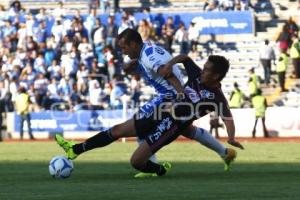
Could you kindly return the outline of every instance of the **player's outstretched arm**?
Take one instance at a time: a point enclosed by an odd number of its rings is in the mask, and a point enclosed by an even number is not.
[[[177,64],[178,63],[183,63],[190,59],[191,60],[188,56],[184,55],[179,55],[173,58],[167,63],[165,65],[161,67],[159,71],[160,75],[166,78],[167,78],[173,75],[173,68],[172,70],[173,65]]]
[[[227,142],[231,145],[237,147],[241,149],[245,149],[244,148],[239,142],[235,140],[235,127],[233,119],[223,119],[224,124],[225,124],[228,136],[228,140]]]

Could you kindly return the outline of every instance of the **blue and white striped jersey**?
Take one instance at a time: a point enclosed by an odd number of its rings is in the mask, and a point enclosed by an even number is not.
[[[158,70],[161,65],[165,64],[172,59],[172,56],[164,49],[163,48],[156,45],[152,44],[149,42],[145,43],[141,51],[140,56],[138,62],[139,62],[138,71],[143,76],[145,80],[155,88],[159,95],[170,94],[175,94],[177,93],[173,86],[166,80],[158,74]],[[183,79],[182,81],[183,76],[178,66],[179,65],[174,65],[173,68],[173,72],[174,74],[178,79],[181,83],[183,86]]]

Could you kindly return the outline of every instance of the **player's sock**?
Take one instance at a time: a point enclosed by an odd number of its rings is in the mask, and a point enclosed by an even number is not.
[[[196,128],[192,134],[192,138],[200,143],[205,146],[212,150],[213,150],[217,153],[222,157],[225,157],[226,155],[226,147],[224,146],[216,139],[206,130],[201,128]]]
[[[95,148],[102,147],[103,147],[110,144],[116,140],[111,134],[111,129],[107,129],[109,130],[103,131],[88,139],[84,142],[83,143],[75,144],[73,147],[73,151],[78,155],[86,151],[88,151]]]
[[[139,170],[145,173],[155,173],[159,176],[161,176],[165,174],[167,172],[164,166],[162,165],[160,165],[149,160],[145,163],[146,164],[138,169]]]

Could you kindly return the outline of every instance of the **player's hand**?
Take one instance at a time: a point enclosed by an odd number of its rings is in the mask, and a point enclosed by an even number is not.
[[[138,59],[134,59],[130,60],[128,63],[124,63],[123,68],[124,72],[127,73],[127,74],[132,72],[134,68],[138,65]]]
[[[244,149],[243,145],[242,145],[237,141],[233,139],[229,140],[228,139],[227,143],[235,147],[242,149]]]

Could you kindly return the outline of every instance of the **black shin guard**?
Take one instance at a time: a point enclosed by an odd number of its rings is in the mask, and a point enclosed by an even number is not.
[[[78,155],[86,151],[88,151],[95,148],[102,147],[106,146],[110,144],[116,140],[111,134],[111,129],[104,131],[99,133],[92,137],[86,140],[85,142],[77,144],[74,145],[73,148],[74,153],[78,154]]]

